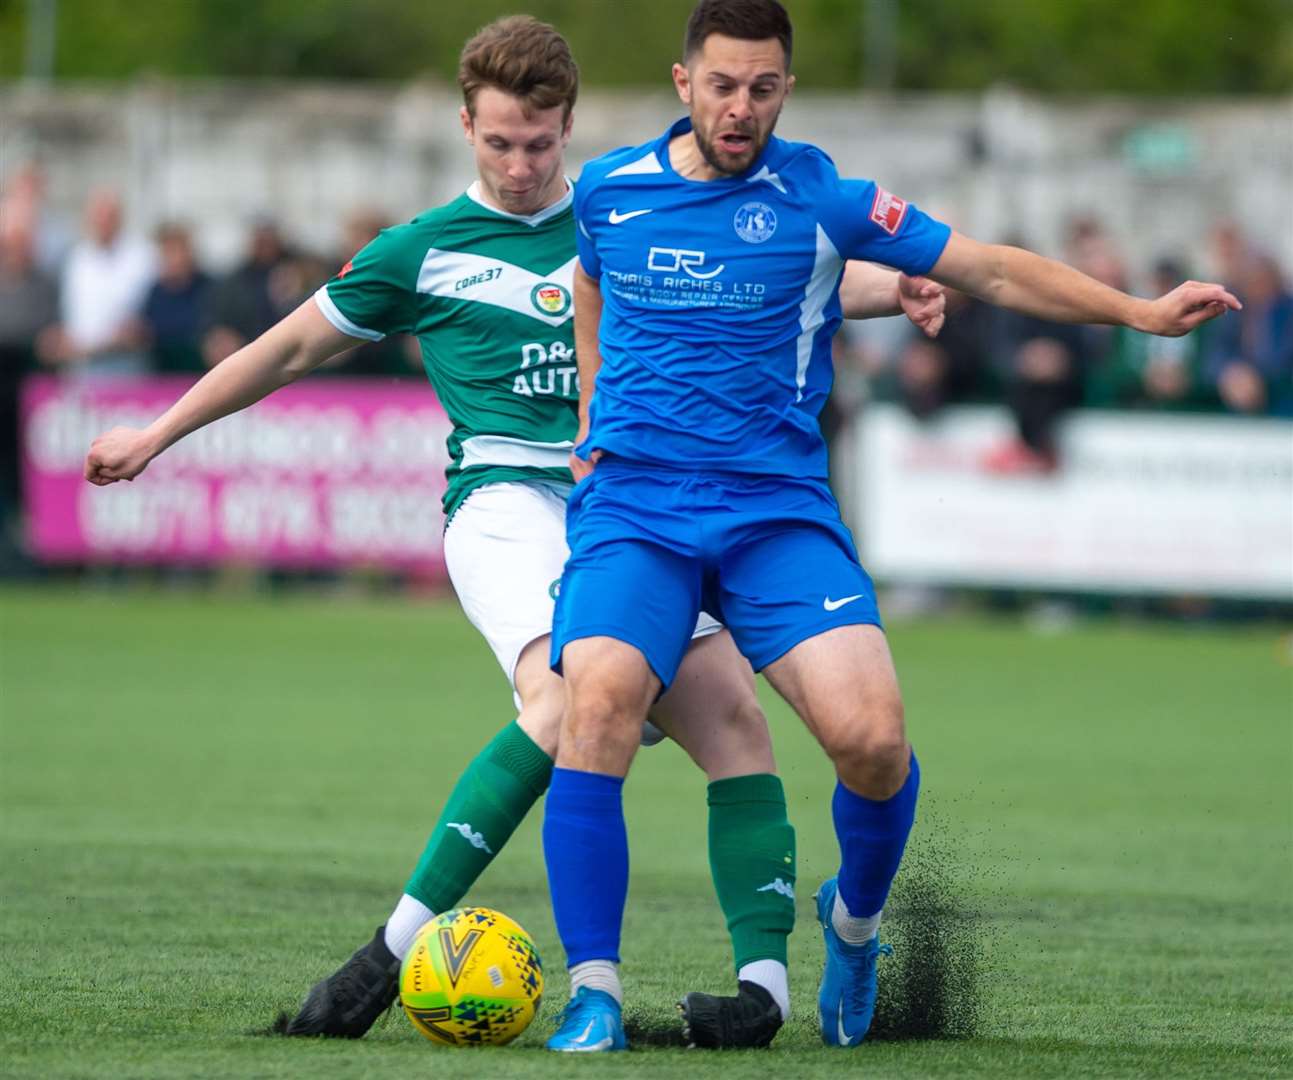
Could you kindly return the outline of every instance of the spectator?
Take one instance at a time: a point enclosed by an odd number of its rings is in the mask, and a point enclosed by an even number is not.
[[[46,204],[46,178],[42,167],[36,161],[29,161],[21,166],[13,173],[0,196],[0,218],[22,223],[29,235],[36,266],[42,273],[54,277],[60,272],[64,261],[75,240],[74,231],[59,217],[51,213]]]
[[[1208,280],[1215,280],[1236,288],[1244,277],[1251,258],[1250,248],[1238,225],[1231,220],[1223,220],[1213,226],[1208,233],[1208,248],[1205,265]]]
[[[1062,415],[1082,402],[1085,360],[1091,343],[1086,327],[1054,323],[994,307],[984,321],[988,328],[986,341],[1017,428],[1018,438],[989,452],[983,463],[988,470],[1003,472],[1050,472],[1056,468],[1058,461],[1055,429]],[[1117,259],[1084,258],[1088,270],[1102,267],[1108,277],[1121,271]],[[1089,245],[1088,252],[1104,250],[1089,231],[1083,232],[1083,243]]]
[[[1162,338],[1119,327],[1113,331],[1109,349],[1093,359],[1088,377],[1086,400],[1089,405],[1111,407],[1139,407],[1166,410],[1176,410],[1200,406],[1205,400],[1200,368],[1200,332],[1196,331],[1179,338]],[[1161,259],[1156,263],[1151,278],[1150,293],[1157,296],[1179,286],[1189,276],[1183,264],[1174,259]]]
[[[153,252],[145,242],[122,232],[122,208],[118,193],[105,188],[91,193],[85,213],[86,235],[70,252],[60,282],[60,323],[47,329],[36,342],[40,360],[65,372],[110,375],[139,373],[146,369],[142,324],[138,314],[155,272]]]
[[[159,227],[156,234],[159,273],[144,302],[142,316],[150,343],[154,368],[163,372],[200,372],[204,369],[201,346],[205,315],[212,285],[210,277],[198,267],[189,230],[181,224],[167,223]]]
[[[978,300],[953,290],[947,290],[946,322],[937,339],[930,339],[917,334],[909,334],[897,361],[898,394],[909,411],[919,419],[929,418],[948,405],[966,403],[982,396],[988,366],[985,350],[991,316],[988,308]]]
[[[319,371],[347,376],[398,377],[421,374],[421,362],[416,339],[403,335],[389,335],[380,341],[363,343],[323,365]],[[361,207],[349,213],[344,224],[343,248],[332,265],[339,268],[391,223],[386,215],[372,207]]]
[[[246,260],[215,287],[212,294],[209,327],[204,336],[202,348],[204,363],[212,367],[275,324],[291,307],[275,288],[274,272],[291,257],[277,225],[263,218],[253,225]]]
[[[0,526],[7,524],[18,507],[20,450],[18,427],[18,397],[22,377],[34,366],[34,343],[40,333],[58,318],[57,287],[54,278],[40,269],[37,263],[35,240],[27,220],[15,215],[0,217]],[[0,549],[4,548],[4,538],[0,536]]]
[[[374,207],[358,207],[348,214],[343,224],[342,250],[338,253],[337,266],[341,266],[391,224],[389,216]]]
[[[1263,253],[1250,259],[1236,291],[1244,305],[1244,310],[1221,317],[1207,350],[1205,374],[1227,410],[1247,414],[1276,413],[1293,415],[1293,297],[1275,259]]]

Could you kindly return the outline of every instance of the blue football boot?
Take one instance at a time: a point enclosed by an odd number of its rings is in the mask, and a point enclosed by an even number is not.
[[[558,1029],[547,1041],[546,1048],[553,1051],[572,1052],[590,1052],[621,1051],[627,1049],[619,1003],[607,992],[585,987],[580,988],[574,998],[567,1004],[561,1016]]]
[[[826,958],[818,999],[820,1033],[825,1044],[835,1046],[856,1046],[862,1042],[870,1028],[875,1008],[877,991],[876,971],[878,956],[892,954],[892,946],[879,944],[877,936],[860,945],[844,942],[835,931],[831,917],[837,893],[837,880],[833,877],[824,882],[816,894],[817,912],[823,931]]]

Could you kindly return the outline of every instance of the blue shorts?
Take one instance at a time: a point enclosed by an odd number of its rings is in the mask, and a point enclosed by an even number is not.
[[[608,457],[573,492],[567,505],[567,538],[570,549],[554,613],[551,662],[560,673],[562,648],[571,640],[606,635],[628,643],[642,652],[665,687],[670,685],[688,647],[698,612],[704,610],[727,625],[739,649],[758,671],[806,639],[841,625],[880,624],[873,583],[861,566],[852,539],[827,484],[820,480],[718,473],[691,473],[630,464]]]

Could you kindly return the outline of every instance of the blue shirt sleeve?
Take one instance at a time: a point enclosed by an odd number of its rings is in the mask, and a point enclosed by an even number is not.
[[[878,262],[911,275],[925,274],[936,264],[952,232],[948,226],[923,213],[914,205],[867,180],[844,180],[834,177],[819,208],[821,224],[843,258]]]
[[[573,207],[575,220],[576,246],[580,264],[584,272],[591,278],[598,279],[601,275],[601,261],[596,249],[591,227],[591,220],[588,216],[587,200],[592,186],[592,181],[587,171],[575,183]]]

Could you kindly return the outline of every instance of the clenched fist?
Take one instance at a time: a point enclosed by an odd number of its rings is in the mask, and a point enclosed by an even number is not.
[[[85,479],[94,485],[103,486],[122,480],[131,481],[147,466],[156,452],[147,432],[137,429],[118,427],[95,439],[85,460],[84,471]]]

